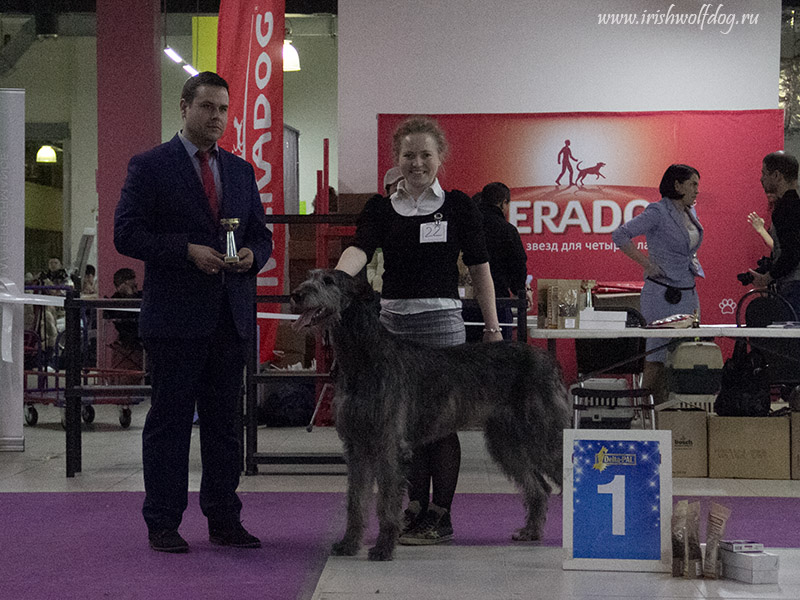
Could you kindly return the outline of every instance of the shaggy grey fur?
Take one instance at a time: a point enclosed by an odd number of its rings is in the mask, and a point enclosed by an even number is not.
[[[570,408],[558,365],[545,351],[525,345],[500,342],[472,344],[443,348],[429,348],[393,335],[381,325],[369,291],[343,271],[317,270],[291,294],[295,312],[302,313],[295,326],[328,331],[337,365],[335,406],[337,431],[342,440],[348,467],[347,526],[343,538],[332,547],[335,555],[355,555],[360,546],[373,484],[377,480],[379,529],[376,545],[368,551],[370,560],[390,560],[398,538],[405,485],[405,468],[413,447],[445,437],[455,431],[474,426],[483,427],[489,453],[521,490],[527,510],[526,524],[512,536],[517,540],[538,540],[546,517],[547,497],[552,492],[547,480],[562,485],[562,430],[569,425]]]

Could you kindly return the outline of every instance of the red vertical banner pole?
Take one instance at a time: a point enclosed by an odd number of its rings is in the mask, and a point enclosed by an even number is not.
[[[249,162],[253,167],[261,201],[268,216],[284,214],[283,171],[283,84],[282,55],[285,19],[285,0],[220,0],[217,48],[218,73],[230,84],[228,126],[219,145]],[[273,249],[272,256],[257,277],[257,292],[262,295],[282,295],[284,291],[286,236],[286,225],[270,226],[273,232]],[[261,362],[272,358],[277,334],[277,319],[259,319]],[[274,304],[259,307],[269,312],[279,312],[282,306]]]

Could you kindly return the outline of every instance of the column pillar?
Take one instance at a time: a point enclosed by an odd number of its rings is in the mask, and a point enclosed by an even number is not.
[[[120,267],[129,267],[137,271],[139,281],[143,281],[143,267],[142,262],[118,255],[113,244],[113,225],[114,213],[126,175],[128,161],[134,155],[161,143],[161,71],[162,19],[160,11],[160,0],[115,0],[97,2],[98,168],[97,174],[98,214],[97,254],[100,291],[100,297],[113,294],[112,274]]]
[[[24,189],[25,91],[20,89],[0,89],[0,216],[0,294],[8,297],[22,293],[24,286],[24,214],[25,200]],[[19,304],[3,303],[0,297],[0,451],[24,451],[23,424],[23,306]]]

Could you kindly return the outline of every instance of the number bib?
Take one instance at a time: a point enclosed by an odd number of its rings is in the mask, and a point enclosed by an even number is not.
[[[434,216],[435,221],[423,223],[420,226],[420,243],[443,243],[447,241],[447,221],[442,221],[442,214],[437,212]]]

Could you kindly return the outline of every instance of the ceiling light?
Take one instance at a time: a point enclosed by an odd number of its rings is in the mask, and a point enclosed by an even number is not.
[[[56,151],[54,147],[50,145],[42,145],[37,152],[36,157],[36,163],[57,163],[57,158]]]
[[[199,74],[199,73],[192,65],[188,64],[183,64],[183,69],[193,77]]]
[[[290,40],[284,40],[283,53],[283,71],[287,72],[290,71],[301,71],[298,52],[292,45]]]
[[[176,63],[182,63],[183,61],[182,57],[173,49],[169,46],[165,46],[164,51],[165,54]]]

